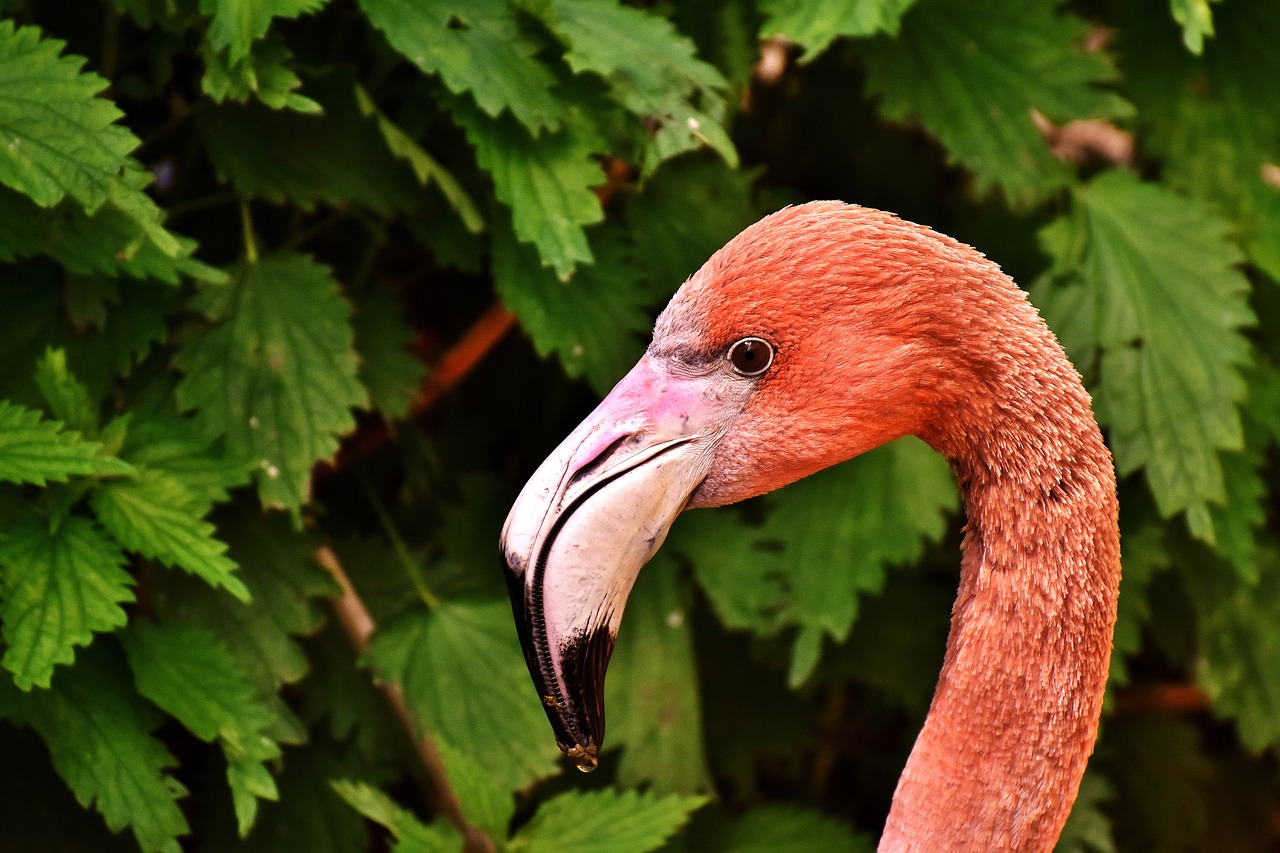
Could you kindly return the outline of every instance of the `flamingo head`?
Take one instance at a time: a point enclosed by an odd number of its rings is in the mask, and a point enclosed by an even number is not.
[[[970,248],[884,213],[837,202],[818,202],[784,209],[751,226],[728,243],[683,285],[657,320],[653,341],[644,356],[592,413],[536,470],[510,511],[500,539],[517,625],[529,668],[560,747],[585,771],[594,768],[604,732],[603,683],[627,597],[640,569],[659,547],[675,517],[685,508],[726,504],[761,494],[905,434],[929,435],[948,417],[948,403],[963,397],[955,362],[965,357],[964,338],[970,333],[962,307],[967,282],[995,269]]]

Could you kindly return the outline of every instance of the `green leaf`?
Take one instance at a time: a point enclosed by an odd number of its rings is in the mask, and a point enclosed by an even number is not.
[[[578,853],[646,853],[659,847],[686,822],[690,814],[706,802],[705,798],[692,796],[659,796],[628,791],[601,790],[590,792],[571,792],[559,795],[542,806],[527,825],[518,832],[511,845],[526,853],[572,850]]]
[[[150,413],[130,419],[126,438],[119,454],[125,461],[142,468],[160,471],[180,481],[192,499],[193,515],[204,516],[217,504],[229,499],[229,489],[250,482],[250,467],[247,462],[222,454],[217,444],[198,431],[191,418],[180,418],[169,414]]]
[[[472,756],[468,755],[437,738],[436,743],[451,787],[458,799],[467,821],[482,831],[492,839],[501,842],[507,838],[509,826],[515,811],[515,801],[509,789],[497,783],[494,779]]]
[[[114,475],[131,473],[133,469],[121,460],[99,454],[101,444],[81,440],[77,433],[64,431],[61,423],[41,420],[40,413],[0,399],[0,480],[44,486],[47,481],[66,481],[70,475]]]
[[[299,681],[308,672],[309,662],[296,637],[313,632],[322,624],[324,612],[316,598],[337,595],[336,583],[311,559],[312,544],[306,536],[292,529],[286,517],[278,513],[265,517],[255,509],[237,508],[219,517],[219,533],[230,546],[229,555],[240,565],[238,576],[252,595],[252,603],[239,602],[186,575],[167,573],[155,576],[156,615],[165,623],[195,626],[211,631],[237,659],[238,667],[248,675],[262,701],[271,707],[276,717],[268,736],[279,743],[297,743],[306,740],[305,730],[279,695],[282,686]]]
[[[689,589],[680,581],[674,561],[661,555],[646,566],[628,600],[625,617],[613,655],[606,686],[606,705],[611,740],[626,747],[618,771],[618,783],[629,788],[649,783],[655,793],[700,793],[711,789],[711,779],[704,759],[700,695],[692,638]]]
[[[716,151],[731,168],[739,164],[736,150],[724,127],[728,83],[715,67],[697,58],[693,42],[678,32],[668,20],[639,8],[590,0],[552,0],[542,8],[544,21],[569,48],[564,58],[574,73],[592,72],[607,80],[614,98],[645,123],[648,138],[642,159],[643,173],[650,174],[664,160],[704,146]]]
[[[350,74],[337,72],[313,81],[307,91],[324,109],[323,114],[306,114],[291,110],[273,110],[255,101],[243,106],[231,104],[202,108],[196,115],[196,127],[219,174],[243,193],[275,202],[290,201],[308,211],[321,202],[336,206],[363,205],[381,212],[412,209],[422,196],[411,168],[391,154],[380,130],[360,112]]]
[[[1048,250],[1054,256],[1060,285],[1040,284],[1037,299],[1051,325],[1058,325],[1061,301],[1084,299],[1081,326],[1102,355],[1096,405],[1100,419],[1110,427],[1111,446],[1121,475],[1143,469],[1162,515],[1189,511],[1199,537],[1213,541],[1207,503],[1226,499],[1220,451],[1242,449],[1243,433],[1237,407],[1247,391],[1240,371],[1250,356],[1241,328],[1255,322],[1247,301],[1249,284],[1233,266],[1242,258],[1227,238],[1228,225],[1190,202],[1124,172],[1107,172],[1079,190],[1071,217],[1041,234]]]
[[[257,798],[276,800],[278,795],[274,781],[261,762],[280,757],[279,747],[264,733],[275,717],[271,709],[263,703],[233,654],[207,629],[137,620],[122,638],[139,693],[181,722],[188,730],[206,742],[220,741],[228,763],[228,779],[231,784],[241,836],[247,834],[256,815]]]
[[[84,807],[95,806],[113,832],[129,826],[144,852],[180,853],[177,837],[189,833],[188,825],[175,801],[187,793],[181,784],[164,771],[177,763],[164,746],[149,734],[158,721],[157,716],[128,686],[128,674],[104,656],[86,653],[75,667],[61,671],[50,689],[20,694],[0,682],[0,709],[7,718],[33,728],[45,741],[54,767]]]
[[[1198,55],[1203,52],[1205,38],[1214,36],[1213,15],[1210,4],[1220,0],[1170,0],[1170,10],[1174,19],[1182,28],[1184,44],[1189,51]]]
[[[427,370],[424,362],[411,351],[416,334],[403,318],[403,309],[395,298],[372,293],[358,301],[353,319],[355,346],[360,358],[360,381],[367,388],[372,406],[394,420],[406,417],[422,386]]]
[[[470,93],[482,110],[493,119],[506,109],[517,121],[532,133],[558,128],[565,109],[552,92],[556,80],[548,67],[535,55],[543,46],[519,25],[515,8],[503,0],[359,0],[371,23],[383,32],[391,46],[428,74],[438,74],[452,93]]]
[[[302,83],[288,64],[292,57],[282,39],[274,38],[253,45],[247,55],[237,61],[230,60],[228,52],[217,50],[206,44],[204,52],[205,73],[201,80],[202,91],[217,103],[227,100],[242,102],[255,98],[272,109],[289,109],[304,113],[319,113],[323,108],[314,101],[296,92]]]
[[[1242,743],[1255,753],[1280,743],[1280,554],[1270,547],[1260,557],[1260,575],[1256,584],[1245,584],[1222,572],[1203,571],[1188,581],[1197,615],[1203,658],[1196,679],[1209,695],[1216,713],[1236,721]]]
[[[174,363],[186,374],[175,390],[181,408],[196,411],[196,421],[209,436],[224,435],[229,455],[255,460],[259,493],[264,505],[288,508],[295,516],[310,498],[310,472],[315,462],[331,458],[338,448],[337,437],[354,426],[353,408],[367,406],[367,394],[359,382],[348,304],[338,291],[328,269],[303,255],[280,254],[233,266],[230,286],[203,290],[192,303],[215,325],[193,331],[183,342]]]
[[[390,120],[378,107],[365,89],[357,84],[354,90],[357,107],[366,118],[373,119],[390,152],[407,163],[422,186],[436,185],[451,207],[459,216],[470,234],[479,234],[484,228],[484,219],[470,196],[453,175],[401,128]]]
[[[292,18],[318,10],[326,4],[328,0],[200,0],[200,10],[211,17],[208,38],[211,45],[217,50],[226,50],[232,63],[237,63],[249,54],[253,42],[265,35],[272,20],[277,17]]]
[[[14,674],[14,681],[20,689],[48,688],[55,666],[74,661],[74,646],[90,644],[95,632],[111,631],[125,624],[128,618],[119,604],[134,601],[133,579],[122,567],[126,559],[120,548],[91,521],[80,516],[66,516],[56,526],[28,512],[16,519],[8,519],[0,538],[0,589],[3,593],[3,634],[8,646],[0,663]]]
[[[108,83],[93,73],[80,73],[85,60],[77,56],[60,56],[65,43],[55,39],[43,40],[37,27],[15,28],[12,21],[0,21],[0,182],[27,195],[42,207],[50,207],[70,195],[90,214],[111,198],[138,140],[128,129],[115,123],[122,113],[110,102],[96,96]]]
[[[239,599],[248,600],[250,593],[235,573],[236,563],[225,554],[227,546],[215,538],[213,525],[203,520],[203,502],[192,494],[177,478],[158,470],[146,470],[131,479],[109,482],[94,492],[91,502],[100,522],[125,548],[196,575],[212,586],[224,588]]]
[[[585,376],[601,395],[611,388],[643,353],[643,336],[653,325],[646,307],[653,299],[636,276],[633,255],[618,228],[606,228],[595,233],[596,264],[578,269],[571,280],[562,283],[552,272],[539,266],[534,251],[516,242],[504,228],[493,229],[493,273],[497,289],[504,302],[518,317],[540,355],[556,354],[569,377]]]
[[[816,811],[785,806],[762,806],[750,810],[740,818],[731,822],[723,819],[704,821],[701,814],[689,831],[690,849],[710,853],[805,853],[809,851],[843,851],[847,853],[870,853],[875,849],[872,841],[866,836],[854,833],[847,825],[836,819]]]
[[[35,380],[54,416],[71,428],[83,433],[96,434],[98,426],[98,415],[90,401],[87,389],[68,370],[65,350],[49,348],[42,359],[37,363]]]
[[[334,790],[350,805],[367,818],[387,828],[396,840],[393,850],[397,853],[450,853],[462,849],[462,839],[453,827],[439,822],[429,826],[424,825],[408,811],[399,807],[383,792],[365,783],[356,783],[346,780],[339,780],[331,783]]]
[[[781,492],[759,535],[762,540],[782,546],[775,559],[761,553],[787,585],[787,600],[780,619],[801,628],[790,678],[793,687],[805,682],[817,662],[816,647],[823,633],[843,642],[852,627],[861,595],[882,590],[887,565],[918,560],[927,541],[938,541],[946,528],[948,514],[959,506],[954,481],[947,463],[919,440],[905,439],[877,449],[851,461],[805,479]]]
[[[408,705],[420,726],[470,756],[499,783],[515,790],[554,772],[557,752],[517,643],[507,601],[447,602],[428,612],[412,611],[378,628],[365,654],[381,680],[402,684]]]
[[[1103,776],[1091,770],[1084,775],[1079,792],[1053,853],[1115,853],[1116,847],[1112,834],[1112,821],[1107,808],[1114,795],[1112,787]]]
[[[1142,633],[1151,616],[1151,603],[1149,599],[1148,588],[1158,573],[1171,567],[1173,561],[1164,528],[1158,523],[1153,512],[1150,517],[1135,525],[1126,524],[1122,529],[1122,547],[1123,563],[1117,619],[1114,631],[1109,677],[1110,685],[1126,685],[1130,680],[1127,658],[1142,649]]]
[[[1117,794],[1110,813],[1124,816],[1124,821],[1117,828],[1121,849],[1168,851],[1183,850],[1203,844],[1208,823],[1208,788],[1213,769],[1208,757],[1200,745],[1200,734],[1190,722],[1167,715],[1142,714],[1119,716],[1108,722],[1106,741],[1112,755],[1111,765]]]
[[[478,163],[492,175],[495,194],[512,212],[513,231],[522,242],[536,245],[543,265],[551,267],[562,280],[568,280],[577,264],[593,261],[583,227],[603,220],[603,211],[592,187],[605,183],[605,175],[593,155],[605,150],[604,142],[589,118],[578,112],[571,113],[560,130],[535,137],[508,118],[494,120],[473,109],[459,104],[454,117],[462,126],[476,151]]]
[[[780,36],[805,48],[802,61],[810,62],[824,52],[831,42],[840,37],[864,37],[880,32],[896,35],[903,15],[916,0],[840,0],[819,4],[807,3],[802,0],[762,0],[760,8],[766,20],[760,31],[763,37]]]
[[[882,114],[899,121],[914,116],[945,145],[951,159],[972,171],[982,192],[998,184],[1012,203],[1026,207],[1071,180],[1072,169],[1054,158],[1031,116],[1034,109],[1054,121],[1122,116],[1131,110],[1126,101],[1097,87],[1115,78],[1113,66],[1102,54],[1085,52],[1081,46],[1088,26],[1082,19],[1056,12],[1057,0],[1034,0],[1012,6],[1000,0],[919,0],[905,16],[899,39],[880,38],[866,46],[869,92],[880,97]]]

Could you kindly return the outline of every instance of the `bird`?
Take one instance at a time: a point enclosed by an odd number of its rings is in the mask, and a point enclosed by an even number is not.
[[[962,496],[965,516],[959,582],[942,669],[927,716],[896,786],[879,850],[1052,850],[1073,804],[1099,728],[1119,591],[1120,547],[1114,465],[1079,374],[1025,293],[994,263],[966,244],[883,211],[837,201],[818,201],[782,208],[743,230],[684,282],[656,320],[652,341],[638,363],[536,470],[511,507],[500,541],[517,629],[531,675],[560,748],[584,771],[595,767],[604,734],[603,684],[631,585],[682,510],[730,504],[770,491],[901,436],[916,435],[949,461]]]

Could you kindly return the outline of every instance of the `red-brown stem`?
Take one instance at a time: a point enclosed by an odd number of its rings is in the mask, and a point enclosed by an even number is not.
[[[1149,684],[1132,686],[1117,692],[1115,696],[1116,713],[1194,713],[1209,710],[1211,705],[1209,698],[1198,686],[1184,683],[1166,683],[1164,684]]]
[[[429,806],[454,824],[462,834],[466,853],[494,853],[494,842],[482,831],[468,822],[463,814],[459,800],[450,785],[440,755],[428,733],[419,731],[406,702],[402,687],[396,683],[385,683],[378,686],[402,726],[416,745],[421,763],[429,784],[426,792]],[[314,551],[315,560],[338,582],[341,593],[329,601],[339,623],[358,653],[363,652],[376,625],[367,608],[354,589],[335,553],[327,546],[321,546]]]
[[[472,325],[464,335],[441,357],[434,372],[429,375],[410,409],[409,417],[417,417],[431,408],[444,392],[448,391],[473,370],[488,353],[505,335],[513,327],[516,317],[496,300]]]

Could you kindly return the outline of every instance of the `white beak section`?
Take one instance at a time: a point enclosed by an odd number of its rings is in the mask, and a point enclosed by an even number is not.
[[[640,570],[665,539],[669,527],[708,472],[716,446],[749,395],[751,386],[715,367],[702,372],[672,371],[666,362],[646,355],[577,429],[545,460],[522,490],[507,518],[501,541],[517,624],[527,662],[560,746],[584,770],[594,769],[604,730],[603,687],[605,673],[627,597]]]

